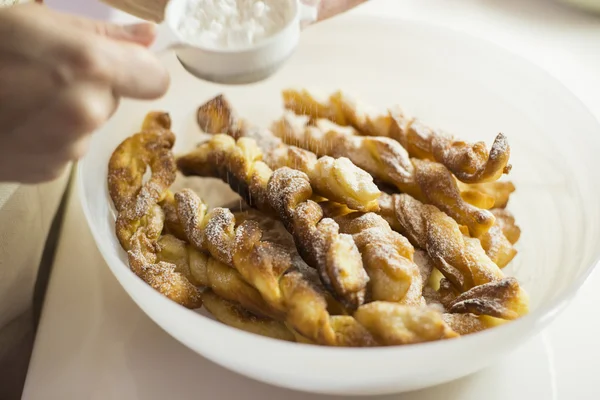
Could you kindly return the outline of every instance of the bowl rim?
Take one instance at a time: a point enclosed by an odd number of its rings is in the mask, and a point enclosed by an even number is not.
[[[305,357],[342,356],[356,357],[367,356],[401,356],[406,353],[423,350],[436,351],[441,347],[446,348],[457,346],[458,342],[469,343],[528,325],[532,327],[529,331],[531,335],[537,333],[555,318],[570,302],[600,262],[600,250],[597,250],[593,260],[559,295],[526,315],[508,323],[490,329],[460,337],[460,340],[444,340],[405,345],[362,348],[320,346],[272,339],[231,327],[187,309],[173,302],[151,288],[139,279],[127,266],[114,251],[109,251],[102,246],[103,241],[94,225],[92,214],[84,189],[86,184],[83,178],[83,171],[88,157],[86,156],[77,164],[77,188],[82,208],[91,233],[105,261],[121,285],[119,274],[115,269],[124,267],[122,273],[130,279],[137,281],[134,285],[142,285],[155,295],[177,307],[211,323],[217,332],[232,333],[228,336],[243,338],[268,346],[274,351],[301,352]],[[542,67],[505,47],[496,43],[456,29],[412,18],[387,16],[357,15],[344,15],[344,23],[401,23],[420,29],[434,30],[441,35],[451,35],[475,45],[487,47],[490,52],[501,53],[503,58],[511,58],[522,66],[535,71],[546,83],[551,84],[564,95],[565,102],[573,102],[581,114],[586,116],[595,126],[595,130],[600,134],[600,122],[585,104],[560,81]],[[135,303],[142,308],[129,291],[125,290]],[[153,318],[142,309],[144,313]]]

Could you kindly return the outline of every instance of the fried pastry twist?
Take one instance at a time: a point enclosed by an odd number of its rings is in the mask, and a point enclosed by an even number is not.
[[[357,167],[348,158],[340,158],[336,159],[326,156],[318,158],[312,153],[302,149],[283,144],[280,139],[260,131],[238,117],[227,100],[223,95],[218,95],[199,107],[197,114],[198,124],[204,132],[211,134],[225,133],[237,140],[242,137],[248,137],[254,139],[262,150],[265,163],[274,169],[273,165],[280,167],[285,166],[302,171],[309,177],[311,185],[316,193],[333,201],[345,204],[352,209],[360,211],[377,211],[380,192],[374,183],[371,175]]]
[[[324,130],[316,126],[305,125],[291,114],[286,113],[280,120],[274,123],[272,129],[273,133],[287,143],[300,146],[319,155],[329,155],[333,157],[346,157],[380,181],[393,185],[402,192],[434,205],[450,215],[459,223],[468,227],[472,235],[477,237],[485,233],[494,223],[494,216],[488,211],[477,208],[463,199],[455,179],[447,168],[439,163],[426,160],[411,159],[405,149],[397,142],[389,138],[357,136],[331,129]]]
[[[340,227],[340,232],[352,235],[362,255],[364,267],[369,277],[369,293],[371,299],[398,302],[405,304],[422,304],[421,288],[423,284],[417,267],[412,260],[414,249],[406,239],[390,228],[388,223],[378,215],[371,213],[337,214],[325,204],[321,205],[327,215],[333,217]],[[234,138],[249,137],[255,139],[265,154],[265,161],[271,168],[292,167],[301,171],[311,170],[306,165],[317,158],[312,152],[282,143],[281,139],[274,137],[270,132],[258,130],[248,127],[248,124],[238,118],[224,96],[219,95],[200,107],[197,114],[199,126],[209,133],[225,132]],[[328,203],[330,208],[336,204],[334,199]],[[309,175],[312,185],[315,180]],[[338,158],[337,160],[347,160],[347,158]],[[347,208],[353,208],[350,204]],[[332,197],[325,195],[328,199]]]
[[[302,271],[298,264],[294,262],[290,249],[272,242],[262,241],[262,231],[256,221],[248,220],[236,227],[234,215],[227,209],[216,208],[208,212],[206,206],[192,190],[185,189],[175,194],[178,215],[190,244],[199,250],[209,253],[215,260],[225,265],[231,265],[250,286],[255,288],[273,312],[265,312],[262,305],[255,307],[251,311],[274,317],[285,316],[285,321],[304,336],[323,344],[335,345],[335,335],[329,324],[326,297],[313,282],[308,279],[309,274]],[[239,303],[248,309],[248,301],[238,298]],[[233,300],[230,295],[218,293],[227,300]]]
[[[399,344],[416,343],[454,337],[458,336],[442,319],[438,319],[441,315],[438,311],[429,307],[423,307],[405,306],[395,303],[375,301],[364,305],[358,309],[354,316],[361,325],[371,332],[376,340],[391,344]],[[402,325],[404,329],[397,328]]]
[[[476,184],[465,184],[461,182],[458,182],[459,187],[464,198],[466,197],[479,199],[487,197],[491,206],[485,207],[486,209],[493,208],[502,209],[506,208],[510,198],[510,196],[516,189],[514,184],[509,181],[497,181],[493,182],[489,182]]]
[[[313,193],[307,175],[299,171],[288,168],[281,168],[273,172],[261,159],[262,154],[254,140],[244,137],[236,141],[227,135],[215,135],[207,142],[201,145],[189,154],[178,159],[179,170],[185,175],[193,175],[222,178],[251,205],[268,214],[276,215],[292,235],[303,259],[318,271],[323,284],[349,309],[355,309],[363,303],[368,277],[363,267],[360,254],[351,236],[346,234],[340,234],[338,225],[333,220],[323,217],[321,207],[310,199]]]
[[[476,286],[468,291],[457,296],[445,305],[450,313],[472,313],[478,315],[485,315],[506,320],[511,320],[516,319],[522,315],[520,301],[520,287],[516,279],[512,277],[507,277],[500,280]]]
[[[158,260],[176,265],[175,271],[180,273],[197,286],[206,287],[202,294],[202,302],[204,306],[216,319],[225,324],[250,332],[283,340],[294,340],[294,336],[287,328],[281,320],[281,313],[269,306],[257,290],[246,282],[236,270],[199,251],[188,243],[169,234],[160,237],[159,244]]]
[[[414,245],[426,251],[436,267],[460,294],[476,287],[487,284],[496,283],[506,278],[497,265],[486,255],[478,240],[464,235],[455,221],[434,206],[424,204],[406,194],[398,195],[383,195],[380,203],[381,213],[392,226],[407,237]],[[528,307],[528,298],[526,293],[516,282],[510,281],[510,289],[501,301],[512,314],[505,313],[505,317],[521,316],[527,313]]]
[[[478,209],[474,204],[484,205],[486,199],[491,199],[488,207],[496,204],[505,205],[514,187],[511,182],[495,182],[473,185],[461,184],[467,191],[460,192],[455,179],[443,165],[433,162],[412,159],[412,164],[408,161],[397,163],[398,160],[408,160],[408,155],[399,144],[386,138],[353,136],[333,130],[325,132],[316,127],[295,125],[293,120],[285,117],[276,123],[273,130],[288,142],[295,143],[299,140],[307,140],[306,144],[302,145],[313,151],[323,151],[335,156],[343,154],[356,161],[357,165],[366,169],[377,177],[384,181],[394,181],[399,189],[436,206],[462,224],[467,226],[471,235],[480,239],[487,254],[498,266],[504,267],[514,258],[517,252],[499,227],[490,211]],[[402,173],[385,173],[393,168],[400,169]],[[368,147],[375,143],[375,147]]]
[[[259,291],[248,283],[236,269],[205,255],[189,244],[170,235],[161,236],[159,259],[176,265],[176,270],[196,284],[210,289],[203,293],[203,305],[222,323],[244,330],[270,337],[278,337],[284,340],[297,337],[299,341],[310,343],[360,347],[377,345],[370,333],[351,316],[333,315],[329,317],[332,333],[329,337],[335,336],[334,343],[323,341],[317,335],[312,341],[298,332],[319,332],[317,328],[311,327],[314,319],[297,319],[286,323],[286,315],[265,301]],[[319,285],[318,277],[314,275],[314,271],[306,266],[297,253],[292,237],[279,222],[251,209],[247,211],[234,214],[237,225],[251,220],[259,225],[263,233],[262,240],[272,242],[285,247],[292,260],[292,269],[297,267],[310,284],[316,285],[315,290],[306,294],[315,296],[310,304],[322,304],[322,295],[328,305],[329,312],[345,312]],[[254,268],[259,272],[260,264],[259,258],[251,258]],[[292,327],[297,324],[303,324],[299,331]]]
[[[476,315],[468,313],[464,314],[459,314],[443,313],[443,321],[454,331],[460,335],[466,335],[482,331],[489,328],[490,324],[487,323],[486,319]]]
[[[224,299],[213,292],[209,290],[203,293],[203,303],[205,308],[219,321],[225,324],[245,331],[272,338],[287,341],[295,341],[294,334],[286,327],[284,323],[268,318],[256,316],[248,311],[240,305]]]
[[[495,215],[495,223],[487,232],[479,237],[482,246],[489,258],[501,268],[509,264],[518,253],[516,249],[513,245],[517,242],[520,236],[520,228],[516,225],[515,220],[510,212],[503,208],[489,210]]]
[[[176,267],[174,264],[156,260],[156,254],[147,250],[156,246],[156,242],[148,238],[141,229],[134,233],[131,242],[130,250],[127,253],[131,270],[139,277],[151,287],[171,300],[187,308],[194,309],[200,308],[202,304],[200,291],[182,274],[176,271]]]
[[[237,270],[198,250],[184,241],[167,234],[161,237],[159,243],[158,260],[170,263],[175,265],[175,271],[180,273],[196,286],[208,288],[221,297],[229,301],[240,304],[246,309],[258,316],[268,318],[279,318],[281,313],[266,303],[258,291],[244,280]]]
[[[479,237],[480,242],[487,255],[498,267],[502,268],[509,264],[513,260],[517,253],[517,251],[511,242],[507,238],[502,229],[501,222],[497,219],[495,224],[484,234]]]
[[[169,187],[175,179],[176,165],[171,149],[174,143],[175,137],[169,130],[171,122],[167,113],[151,113],[146,116],[141,132],[126,139],[116,148],[110,159],[108,169],[108,183],[109,193],[117,211],[116,234],[121,245],[128,253],[128,258],[131,269],[136,275],[162,294],[174,301],[188,308],[197,308],[201,306],[200,292],[185,276],[175,270],[175,265],[157,260],[156,254],[165,216],[158,203],[163,199]],[[143,184],[143,177],[148,166],[152,173],[148,181]]]
[[[386,345],[432,340],[456,336],[443,321],[440,313],[429,313],[426,317],[428,327],[418,329],[413,325],[379,326],[372,321],[373,327],[360,323],[362,329],[352,322],[329,314],[326,294],[320,286],[318,278],[296,255],[291,244],[287,246],[263,240],[263,231],[256,221],[247,219],[237,226],[234,215],[228,209],[216,208],[207,213],[205,205],[191,190],[185,189],[175,195],[179,217],[190,242],[195,247],[210,254],[217,262],[231,264],[246,282],[255,288],[269,306],[278,312],[272,318],[285,321],[299,336],[317,344],[366,346],[375,344]],[[412,308],[401,308],[402,312],[398,318],[408,321],[415,320]],[[389,306],[382,302],[386,310],[396,310],[395,305]],[[375,307],[371,313],[375,319],[379,308]],[[418,308],[414,309],[418,316],[426,312]],[[240,298],[239,304],[246,308],[246,300]],[[375,342],[374,335],[384,338]],[[386,337],[386,332],[390,333],[393,340]],[[363,308],[359,307],[357,313]]]
[[[399,142],[408,152],[413,157],[425,160],[434,160],[444,165],[461,181],[467,183],[478,183],[495,181],[505,173],[509,173],[511,168],[509,164],[510,148],[504,134],[498,134],[492,146],[489,150],[484,142],[470,143],[456,139],[450,135],[432,129],[415,118],[408,118],[398,109],[374,116],[362,109],[358,102],[340,91],[335,92],[325,100],[318,99],[306,90],[283,90],[284,106],[300,115],[305,115],[314,120],[321,119],[328,119],[341,126],[353,126],[361,135],[389,137]]]
[[[515,244],[519,240],[521,233],[519,226],[517,225],[514,217],[508,210],[504,209],[493,209],[492,212],[496,218],[497,224],[501,229],[507,239],[511,244]]]
[[[331,202],[320,203],[325,216],[333,218],[338,224],[341,232],[351,234],[361,253],[364,265],[369,277],[369,293],[371,301],[381,301],[396,302],[407,305],[423,305],[423,299],[421,294],[423,282],[419,267],[413,262],[414,249],[408,240],[399,233],[392,230],[386,220],[374,213],[367,213],[355,212]]]
[[[174,144],[175,136],[168,128],[154,129],[148,127],[159,123],[155,121],[164,118],[154,112],[147,116],[141,132],[126,139],[115,149],[109,161],[108,172],[108,189],[118,214],[116,224],[117,236],[124,250],[129,250],[131,237],[140,228],[146,229],[146,235],[154,240],[158,239],[162,229],[162,222],[157,224],[155,221],[165,219],[158,203],[163,199],[169,187],[175,179],[176,173],[176,166],[171,149]],[[148,167],[152,172],[149,181],[143,184],[143,177]],[[158,226],[160,230],[152,229]]]

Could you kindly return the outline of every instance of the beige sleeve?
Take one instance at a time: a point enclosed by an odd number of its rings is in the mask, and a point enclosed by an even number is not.
[[[39,264],[49,228],[58,207],[69,176],[67,171],[63,177],[56,181],[39,185],[22,185],[18,187],[0,208],[0,332],[4,325],[30,307]]]
[[[69,178],[69,170],[63,177],[53,182],[40,185],[12,185],[0,184],[0,246],[0,371],[10,371],[18,366],[18,360],[27,359],[27,354],[19,354],[19,351],[27,351],[27,345],[24,341],[27,337],[31,337],[33,326],[32,308],[34,291],[40,263],[50,227],[59,205]],[[8,398],[5,391],[9,385],[0,385],[0,398]]]
[[[100,0],[103,2],[113,7],[139,18],[158,23],[162,22],[164,18],[164,10],[169,0]]]

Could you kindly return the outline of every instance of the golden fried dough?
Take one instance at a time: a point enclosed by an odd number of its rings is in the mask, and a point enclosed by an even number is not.
[[[224,299],[220,297],[212,291],[209,290],[203,293],[203,303],[206,309],[219,321],[225,324],[245,331],[263,336],[286,341],[295,341],[293,333],[290,332],[283,323],[275,321],[271,319],[257,316],[246,310],[240,305]]]
[[[348,308],[354,309],[363,303],[368,277],[364,270],[359,252],[351,236],[339,233],[339,228],[333,220],[323,217],[321,208],[312,199],[312,188],[305,173],[288,168],[283,168],[273,171],[261,161],[262,153],[253,139],[243,137],[237,141],[227,135],[216,135],[190,153],[178,159],[178,165],[183,174],[213,177],[221,177],[249,203],[267,214],[276,215],[293,236],[299,252],[304,260],[318,271],[325,287]]]
[[[439,162],[445,166],[460,180],[466,183],[477,183],[494,181],[512,168],[509,164],[510,150],[506,137],[502,134],[498,135],[490,149],[482,142],[470,143],[457,139],[452,136],[433,129],[416,119],[408,117],[397,107],[385,113],[375,114],[367,111],[365,106],[341,91],[337,91],[325,99],[317,99],[315,95],[305,90],[288,89],[282,92],[285,108],[297,114],[309,116],[313,121],[319,119],[328,119],[339,125],[352,126],[360,135],[388,137],[397,141],[407,150],[411,157]]]
[[[478,236],[486,232],[494,224],[494,216],[489,211],[478,208],[464,200],[455,179],[447,168],[440,163],[412,158],[400,144],[392,139],[383,137],[354,136],[335,130],[323,130],[316,126],[305,125],[289,113],[273,124],[272,132],[286,143],[294,144],[313,152],[318,156],[345,157],[380,181],[393,185],[402,192],[436,206],[448,214],[461,224],[468,227],[472,235]]]
[[[130,266],[133,272],[152,287],[170,299],[188,308],[197,308],[201,306],[200,292],[187,278],[192,278],[190,270],[177,270],[177,265],[157,260],[160,236],[164,228],[165,215],[159,204],[165,196],[169,187],[175,179],[176,165],[171,149],[175,140],[174,134],[169,131],[170,119],[165,112],[153,112],[146,115],[141,132],[126,139],[118,146],[111,156],[108,168],[108,183],[109,193],[117,211],[116,234],[123,249],[127,251]],[[143,178],[148,167],[152,174],[146,183]]]

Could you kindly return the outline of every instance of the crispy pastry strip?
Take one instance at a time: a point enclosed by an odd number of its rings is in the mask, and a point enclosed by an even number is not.
[[[283,143],[281,139],[274,136],[268,131],[260,131],[238,117],[229,103],[223,95],[218,95],[199,107],[197,114],[198,125],[207,133],[213,134],[224,132],[236,139],[243,137],[249,137],[255,139],[264,154],[264,161],[270,168],[275,169],[286,166],[305,172],[309,177],[312,186],[318,189],[329,186],[327,180],[319,179],[320,176],[330,176],[322,173],[314,173],[317,169],[310,166],[316,164],[317,158],[313,152]],[[485,250],[492,260],[502,267],[509,263],[516,254],[516,251],[497,227],[493,227],[487,232],[483,233],[480,237]],[[502,197],[515,189],[500,182],[493,182],[489,184],[471,185],[461,184],[466,190],[460,195],[463,199],[468,195],[470,203],[476,204],[486,200],[492,201],[486,207],[490,207],[494,204],[495,196]],[[325,190],[316,190],[326,198],[334,202],[336,197]],[[352,186],[356,186],[364,181],[370,184],[372,179],[365,180],[360,174],[353,174],[361,179],[353,179],[358,182]],[[352,164],[346,157],[341,157],[336,160],[339,164]],[[369,204],[369,208],[363,207],[364,211],[377,211],[377,207],[363,201],[362,204]],[[348,204],[349,208],[360,210],[356,205]],[[447,184],[452,187],[452,180],[446,179]],[[422,182],[435,181],[435,179],[428,180],[423,177]],[[401,147],[393,142],[391,148]],[[375,191],[361,190],[360,193]],[[337,143],[333,142],[330,146],[335,147]],[[371,282],[372,287],[376,286],[375,282]],[[327,144],[326,140],[318,144]],[[345,172],[344,176],[353,176]],[[367,270],[370,276],[368,265]],[[480,194],[485,191],[485,195]]]
[[[497,222],[484,234],[479,237],[480,242],[487,255],[498,267],[503,268],[511,262],[518,252],[505,235],[502,229],[501,222],[497,220]]]
[[[338,215],[334,219],[338,224],[342,233],[351,234],[362,256],[364,266],[369,276],[369,293],[371,299],[398,302],[405,304],[422,304],[421,290],[422,282],[417,266],[411,261],[414,249],[406,239],[390,228],[388,223],[376,214],[358,212],[351,215]],[[292,146],[287,145],[269,133],[248,127],[246,123],[237,117],[224,96],[219,95],[198,108],[198,122],[201,128],[209,133],[224,132],[235,138],[248,137],[255,139],[265,154],[265,162],[273,169],[290,167],[307,173],[312,186],[316,181],[325,181],[325,186],[329,185],[328,180],[321,179],[330,175],[325,173],[311,174],[311,164],[315,164],[317,159],[314,153]],[[338,158],[335,162],[352,164],[347,158]],[[370,175],[360,169],[363,175],[369,175],[368,183],[372,182]],[[333,198],[322,191],[319,192],[329,199]],[[352,185],[359,186],[362,179]],[[349,204],[349,208],[358,209]]]
[[[226,324],[255,333],[273,337],[277,336],[286,341],[297,337],[303,342],[317,344],[318,337],[311,340],[300,334],[286,319],[285,313],[269,305],[256,288],[247,283],[237,270],[197,250],[189,244],[170,235],[163,235],[159,243],[160,247],[159,260],[176,264],[176,271],[187,277],[196,285],[209,288],[211,292],[203,292],[203,304],[217,319]],[[255,221],[263,231],[262,241],[271,241],[285,247],[291,256],[293,261],[306,276],[309,282],[318,285],[318,278],[305,265],[297,253],[292,237],[278,221],[250,209],[246,211],[235,213],[236,223],[241,224],[248,220]],[[377,345],[371,334],[351,316],[331,315],[329,321],[335,337],[335,346],[345,346],[360,347]],[[312,303],[321,303],[320,295],[324,296],[330,313],[341,307],[329,296],[328,292],[319,289],[311,293],[316,296]],[[314,332],[310,325],[314,320],[306,320],[292,321],[306,326],[299,330],[305,332]],[[218,299],[211,301],[217,295]],[[280,328],[283,324],[285,331]],[[332,344],[323,342],[318,344]],[[252,315],[248,316],[249,311]]]
[[[393,227],[403,234],[417,247],[426,250],[436,267],[453,286],[461,293],[482,285],[502,281],[505,277],[499,268],[485,253],[478,240],[464,235],[455,221],[434,206],[424,204],[406,194],[397,195],[383,195],[380,204],[382,216],[388,220]],[[511,285],[509,293],[502,301],[506,308],[520,316],[526,314],[528,309],[528,297],[524,290],[515,282],[510,281]]]
[[[518,318],[521,314],[521,307],[519,296],[520,287],[517,281],[514,277],[506,277],[506,278],[477,286],[463,293],[459,293],[451,282],[447,278],[442,278],[439,283],[439,288],[429,300],[441,304],[448,313],[469,313],[480,316],[486,316],[502,320],[512,320]],[[522,312],[527,312],[526,308]]]
[[[454,178],[444,166],[438,163],[412,159],[412,166],[409,161],[397,164],[397,160],[408,159],[407,154],[399,144],[386,138],[353,136],[332,130],[325,133],[318,127],[294,125],[294,121],[285,116],[274,125],[273,131],[288,142],[294,143],[308,141],[302,146],[314,151],[323,151],[335,157],[343,154],[354,160],[358,166],[364,168],[384,182],[395,181],[397,187],[402,191],[436,206],[462,224],[467,226],[471,235],[480,239],[487,254],[499,267],[504,267],[513,259],[517,252],[496,223],[492,213],[478,208],[472,204],[484,205],[486,199],[491,199],[488,207],[498,202],[505,205],[514,187],[510,182],[494,182],[475,185],[461,184],[467,191],[460,192]],[[408,168],[401,173],[395,174],[386,172],[394,168],[403,169],[402,165]],[[369,151],[369,146],[361,147],[361,145],[378,144]],[[409,177],[402,182],[403,177]]]
[[[182,274],[176,271],[176,266],[173,264],[157,260],[156,255],[147,249],[155,247],[156,242],[150,239],[144,234],[143,230],[137,230],[132,237],[130,249],[127,253],[131,270],[139,277],[151,287],[171,300],[187,308],[194,309],[200,308],[202,304],[200,291]]]
[[[345,206],[343,212],[337,212],[330,207],[338,207],[340,203],[329,202],[320,204],[326,217],[332,217],[339,226],[342,233],[351,234],[362,256],[364,266],[369,278],[369,291],[370,299],[417,305],[421,303],[422,299],[421,295],[422,281],[417,267],[412,260],[414,249],[410,243],[400,234],[392,230],[387,222],[381,217],[374,213],[353,212]],[[286,166],[286,161],[270,157],[270,166],[274,168]]]
[[[270,307],[278,311],[273,317],[277,320],[284,320],[295,333],[311,342],[327,345],[339,345],[368,346],[376,344],[387,345],[433,340],[457,336],[445,324],[440,313],[429,312],[423,321],[430,324],[420,328],[410,325],[404,325],[380,327],[374,322],[370,322],[375,326],[364,325],[357,319],[357,323],[331,316],[327,309],[328,304],[325,292],[320,287],[317,279],[301,260],[294,258],[293,247],[283,245],[263,240],[263,231],[255,220],[247,219],[237,226],[234,215],[227,209],[217,208],[207,213],[204,205],[194,192],[187,188],[175,195],[178,213],[184,229],[191,244],[198,249],[209,253],[216,261],[233,265],[247,283],[257,290]],[[417,318],[412,313],[412,308],[405,308],[398,318],[409,322]],[[384,329],[391,334],[392,338],[400,337],[404,342],[397,339],[390,340],[384,333]],[[396,310],[395,306],[382,303],[381,308]],[[376,319],[377,312],[383,312],[375,308],[372,319]],[[418,319],[424,312],[420,308],[415,308],[419,312]],[[238,302],[245,307],[245,299]],[[375,342],[374,334],[381,338]],[[226,298],[232,294],[226,294],[220,296]],[[439,330],[440,325],[446,329]],[[363,308],[359,307],[357,313]]]
[[[194,192],[187,188],[175,195],[178,214],[190,243],[199,250],[207,252],[218,261],[233,266],[250,285],[258,290],[264,300],[274,309],[284,315],[286,322],[303,335],[321,344],[335,344],[335,335],[329,324],[329,315],[327,311],[327,302],[324,295],[299,267],[294,265],[291,252],[286,247],[262,240],[262,230],[256,221],[247,220],[236,228],[234,215],[228,210],[223,208],[216,208],[208,212],[206,207]]]
[[[295,341],[294,334],[282,323],[269,318],[259,317],[251,313],[240,305],[225,299],[210,290],[203,293],[203,303],[206,309],[219,321],[225,324],[245,331],[272,338],[287,341]]]
[[[387,221],[377,214],[356,212],[332,202],[322,202],[321,206],[325,216],[333,218],[338,224],[341,232],[351,234],[361,253],[364,265],[369,277],[369,293],[371,301],[381,301],[396,302],[406,305],[423,305],[424,301],[421,294],[423,286],[423,278],[419,268],[413,260],[414,248],[407,239],[397,232],[392,230]]]
[[[450,338],[458,336],[443,320],[439,311],[429,307],[404,306],[397,303],[375,301],[364,305],[358,309],[354,316],[361,325],[371,332],[376,340],[385,342],[393,345],[397,345],[437,340],[444,338]],[[397,328],[402,325],[404,329]]]
[[[379,216],[362,214],[344,215],[350,213],[330,209],[336,206],[333,200],[325,206],[327,216],[335,216],[342,233],[351,233],[363,257],[363,263],[370,278],[370,293],[373,300],[401,301],[408,294],[404,301],[418,303],[421,299],[418,279],[414,273],[416,269],[412,260],[412,246],[401,245],[397,249],[393,243],[402,243],[402,235],[395,238],[388,224]],[[253,128],[239,118],[223,95],[219,95],[199,107],[197,117],[199,126],[206,132],[213,134],[224,132],[236,139],[247,137],[254,138],[265,154],[265,161],[269,167],[275,169],[287,166],[307,172],[310,160],[316,160],[314,153],[294,146],[284,144],[280,138],[273,137],[271,133]],[[481,235],[482,243],[493,261],[502,267],[512,260],[516,252],[496,225],[491,230]],[[330,148],[340,149],[335,139],[330,142],[328,137],[307,147],[311,150]],[[399,144],[388,139],[380,138],[356,138],[362,141],[388,143],[390,148],[401,154],[403,150]],[[435,177],[431,179],[423,178],[422,182],[432,182],[444,173],[430,173],[436,168],[430,168],[424,173],[425,168],[421,168],[422,175]],[[357,145],[351,153],[343,153],[359,160],[367,149],[360,149]],[[446,172],[447,186],[456,188],[454,178]],[[393,164],[395,159],[393,152],[388,156],[382,158]],[[408,160],[405,167],[414,172],[413,166]],[[339,134],[342,138],[351,137],[346,134]],[[375,169],[376,160],[372,164],[371,170]],[[409,160],[407,155],[398,159]],[[416,185],[405,186],[412,190]],[[376,239],[377,245],[369,243]],[[440,164],[438,169],[446,170]],[[403,176],[411,175],[405,172]],[[311,185],[314,180],[311,176]],[[380,153],[385,153],[384,148]]]
[[[485,208],[493,208],[502,209],[506,208],[510,198],[510,196],[516,189],[514,184],[509,181],[497,181],[493,182],[490,182],[474,184],[465,184],[461,182],[458,182],[459,188],[461,189],[463,197],[482,199],[482,197],[488,197],[491,201],[491,206]]]
[[[281,313],[268,304],[257,290],[245,281],[238,271],[231,267],[218,261],[211,256],[200,251],[186,242],[168,234],[161,237],[159,241],[159,250],[157,254],[158,260],[170,263],[175,265],[175,271],[180,273],[196,286],[208,288],[221,297],[231,302],[238,303],[257,316],[276,319],[281,317]]]
[[[131,269],[136,275],[162,294],[174,301],[188,308],[197,308],[201,306],[200,292],[185,276],[175,270],[175,265],[157,260],[158,241],[163,229],[165,216],[158,203],[163,199],[169,187],[175,179],[176,165],[171,149],[175,140],[174,134],[169,131],[170,121],[168,114],[156,112],[148,114],[143,124],[141,132],[126,139],[116,148],[109,161],[108,172],[108,183],[109,193],[117,211],[116,234],[121,245],[128,253],[128,258]],[[143,177],[148,166],[152,173],[149,181],[143,184]]]
[[[492,212],[496,218],[497,224],[501,229],[507,239],[511,244],[515,244],[519,240],[521,233],[521,231],[519,227],[516,223],[514,216],[508,210],[504,209],[493,209]]]
[[[515,249],[514,245],[518,240],[520,236],[520,228],[516,225],[515,220],[511,213],[507,210],[503,208],[491,209],[496,219],[494,225],[486,233],[479,237],[482,246],[492,261],[502,268],[510,263],[517,254],[517,250]]]
[[[333,201],[347,205],[352,209],[360,211],[377,211],[380,192],[374,183],[371,175],[357,167],[348,158],[340,158],[336,159],[326,156],[318,158],[312,153],[299,148],[288,146],[282,143],[280,139],[249,126],[247,122],[237,117],[231,106],[223,95],[218,95],[199,107],[197,114],[198,124],[203,131],[210,134],[226,133],[236,139],[247,137],[254,139],[262,150],[265,163],[275,170],[274,163],[279,167],[285,166],[302,171],[309,177],[311,185],[316,193]]]
[[[495,182],[503,173],[509,173],[511,168],[509,164],[510,150],[506,137],[502,134],[498,134],[492,146],[489,150],[484,142],[468,143],[457,139],[447,134],[434,130],[415,118],[409,118],[398,109],[374,116],[362,109],[358,102],[340,91],[335,92],[325,100],[320,100],[306,90],[295,90],[289,89],[282,92],[285,107],[297,114],[309,116],[312,120],[328,119],[339,125],[354,127],[361,135],[389,137],[399,142],[408,152],[413,157],[425,160],[434,160],[444,165],[461,181],[467,183]]]
[[[274,172],[261,160],[262,154],[254,140],[243,137],[237,141],[226,135],[215,135],[207,142],[201,145],[189,154],[178,159],[178,167],[183,174],[222,178],[251,205],[268,214],[276,215],[292,235],[302,258],[318,271],[322,282],[348,309],[355,309],[363,303],[368,277],[363,267],[360,254],[351,236],[346,234],[340,234],[338,225],[331,219],[323,218],[322,211],[318,204],[310,200],[313,193],[307,176],[302,172],[288,168],[280,168]]]
[[[460,294],[447,304],[447,308],[450,313],[472,313],[478,315],[485,315],[506,320],[510,320],[517,319],[525,310],[521,310],[522,305],[520,302],[520,288],[516,279],[512,277],[507,277],[501,280],[492,282],[477,286],[464,293]]]
[[[397,142],[389,138],[350,135],[333,129],[326,130],[315,126],[306,125],[291,113],[287,113],[272,125],[272,132],[288,144],[297,145],[315,153],[319,156],[346,157],[359,167],[363,169],[379,181],[393,185],[402,192],[438,207],[462,225],[466,225],[473,236],[478,237],[487,231],[494,224],[494,216],[488,211],[477,208],[463,199],[454,177],[444,165],[433,161],[410,158],[408,152]]]
[[[456,314],[444,313],[443,318],[444,322],[454,331],[461,335],[466,335],[482,331],[489,328],[491,326],[486,323],[486,319],[482,318],[483,317],[477,315],[468,313],[464,314]]]

